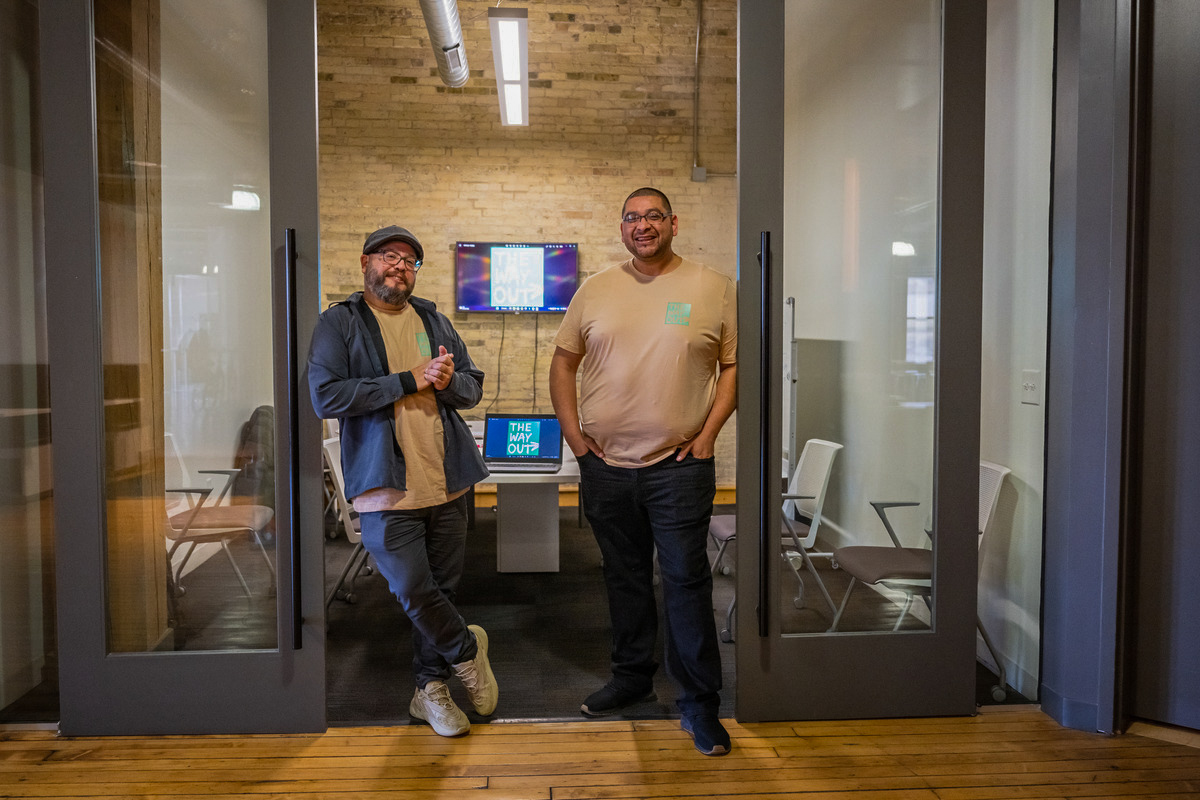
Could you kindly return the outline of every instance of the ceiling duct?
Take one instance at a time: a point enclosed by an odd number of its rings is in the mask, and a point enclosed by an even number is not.
[[[456,0],[419,0],[442,82],[451,87],[459,87],[465,85],[470,75],[463,43],[460,21]]]

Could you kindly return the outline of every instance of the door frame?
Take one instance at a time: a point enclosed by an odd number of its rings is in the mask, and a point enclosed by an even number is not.
[[[935,551],[932,630],[918,633],[782,637],[773,604],[769,565],[759,542],[758,531],[779,531],[781,442],[774,426],[782,419],[776,400],[782,396],[781,354],[771,352],[771,344],[782,341],[782,272],[769,266],[783,263],[783,192],[785,0],[739,3],[739,312],[738,529],[753,534],[739,538],[738,565],[737,716],[742,721],[953,715],[974,713],[977,544],[975,536],[942,536]],[[937,306],[933,530],[972,531],[977,527],[980,397],[986,41],[987,0],[942,0],[942,85],[939,175]],[[757,262],[764,232],[771,232],[765,269]],[[765,622],[757,615],[760,604],[768,611]]]
[[[286,403],[289,385],[294,397],[306,397],[298,344],[308,342],[319,301],[319,255],[317,197],[316,4],[268,0],[269,99],[272,198],[271,225],[275,340],[276,449],[278,556],[278,649],[269,651],[109,653],[107,648],[105,455],[96,109],[93,4],[90,0],[60,0],[40,5],[41,107],[51,115],[43,129],[48,338],[52,425],[61,731],[65,735],[322,731],[325,727],[324,627],[320,445],[320,424],[306,401]],[[289,334],[279,302],[286,293],[282,272],[285,227],[296,229],[295,331]],[[294,556],[305,566],[302,580],[292,580]],[[286,546],[294,534],[297,548]]]

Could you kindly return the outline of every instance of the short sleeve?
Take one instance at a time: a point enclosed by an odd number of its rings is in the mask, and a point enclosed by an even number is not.
[[[586,344],[584,340],[581,326],[582,312],[586,287],[586,281],[573,297],[570,303],[554,339],[554,345],[577,355],[583,355],[586,351]]]
[[[722,311],[722,328],[719,361],[723,364],[732,364],[737,362],[737,295],[736,284],[727,278]]]

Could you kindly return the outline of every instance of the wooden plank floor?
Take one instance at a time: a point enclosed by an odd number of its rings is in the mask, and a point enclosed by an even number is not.
[[[965,718],[750,724],[729,723],[735,749],[728,757],[701,757],[674,721],[585,721],[561,723],[476,725],[466,737],[443,740],[424,726],[338,728],[316,735],[59,738],[52,731],[10,730],[0,732],[0,796],[26,798],[303,798],[307,800],[468,799],[563,800],[593,798],[805,798],[809,800],[982,800],[986,798],[1107,798],[1200,799],[1200,748],[1144,735],[1109,737],[1063,729],[1035,708],[1009,706]]]

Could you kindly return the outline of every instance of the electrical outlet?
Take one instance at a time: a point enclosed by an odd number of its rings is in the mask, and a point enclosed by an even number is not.
[[[1021,404],[1041,405],[1043,401],[1043,395],[1042,374],[1041,370],[1023,370],[1022,374],[1021,393]]]

